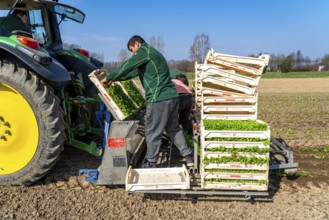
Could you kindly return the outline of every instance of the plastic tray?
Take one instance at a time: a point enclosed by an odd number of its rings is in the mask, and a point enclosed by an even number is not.
[[[135,191],[155,190],[162,189],[190,189],[190,178],[187,170],[184,164],[182,167],[168,168],[141,169],[133,169],[129,166],[126,177],[126,191],[130,192]]]

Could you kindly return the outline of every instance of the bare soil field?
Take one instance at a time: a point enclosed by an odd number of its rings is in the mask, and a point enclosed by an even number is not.
[[[0,219],[142,219],[282,219],[329,219],[329,117],[329,77],[319,79],[262,79],[258,91],[259,95],[258,118],[271,126],[271,132],[274,137],[281,137],[293,149],[295,160],[299,165],[298,175],[289,177],[270,172],[270,198],[258,198],[254,203],[244,198],[234,197],[202,197],[195,201],[189,198],[171,195],[151,195],[135,194],[129,197],[123,187],[107,188],[84,182],[82,178],[77,176],[79,169],[96,169],[100,164],[100,160],[83,152],[70,148],[65,149],[60,160],[52,171],[44,178],[31,187],[0,187]]]

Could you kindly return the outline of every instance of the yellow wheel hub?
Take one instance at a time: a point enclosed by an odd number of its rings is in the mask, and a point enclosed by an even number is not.
[[[0,155],[0,175],[11,174],[20,170],[26,166],[32,159],[37,149],[39,137],[38,126],[35,115],[31,107],[25,98],[21,94],[11,87],[6,84],[0,82]]]

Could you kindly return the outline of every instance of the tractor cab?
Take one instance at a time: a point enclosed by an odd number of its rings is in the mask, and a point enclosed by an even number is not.
[[[103,63],[89,56],[84,50],[65,49],[61,36],[60,27],[63,21],[71,21],[83,23],[85,16],[83,12],[71,6],[48,0],[1,0],[0,5],[0,103],[7,103],[0,106],[0,120],[8,126],[0,128],[0,185],[29,185],[44,176],[54,165],[63,149],[64,144],[78,148],[97,156],[100,154],[98,148],[98,140],[102,138],[103,131],[95,127],[95,113],[100,104],[96,89],[89,79],[88,74],[93,71],[102,67]],[[13,166],[12,161],[17,161]]]
[[[31,32],[32,36],[39,44],[41,46],[47,49],[55,48],[62,43],[60,35],[59,26],[62,21],[66,21],[67,19],[72,20],[79,23],[83,23],[85,17],[84,13],[77,9],[67,5],[61,4],[56,1],[36,1],[32,0],[20,1],[19,3],[9,0],[3,1],[0,4],[1,11],[0,12],[1,17],[0,20],[0,25],[3,29],[7,29],[10,34],[14,34],[21,30],[27,32],[28,28]],[[15,11],[19,11],[25,13],[27,17],[27,24],[20,22],[19,15],[15,14]],[[12,23],[10,27],[8,27],[8,23]]]

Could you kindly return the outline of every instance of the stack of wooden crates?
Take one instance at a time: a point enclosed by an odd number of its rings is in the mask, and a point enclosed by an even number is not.
[[[269,56],[265,54],[257,58],[236,56],[216,53],[211,49],[207,54],[204,64],[195,64],[195,106],[196,118],[201,126],[200,128],[201,162],[200,168],[202,187],[206,189],[243,190],[268,191],[270,129],[266,123],[257,119],[258,96],[257,89],[261,76],[269,62]]]

